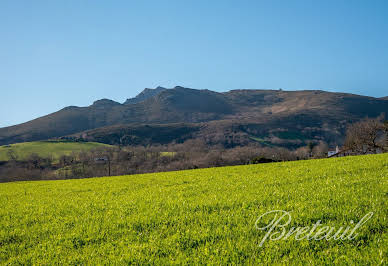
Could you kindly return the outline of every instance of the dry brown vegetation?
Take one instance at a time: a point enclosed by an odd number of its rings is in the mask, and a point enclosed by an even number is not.
[[[227,149],[220,145],[210,146],[199,140],[189,140],[181,144],[175,144],[143,147],[145,146],[128,147],[98,148],[90,151],[61,156],[58,161],[47,158],[43,158],[33,153],[27,160],[21,161],[11,159],[0,166],[0,182],[23,180],[61,179],[132,174],[167,171],[236,165],[251,164],[325,157],[327,150],[327,145],[323,142],[318,145],[312,145],[292,151],[284,148],[264,147],[257,145],[252,145]]]
[[[246,136],[236,131],[230,126],[230,135],[222,134],[213,128],[205,129],[206,134],[199,138],[189,139],[181,143],[161,145],[135,146],[107,146],[62,156],[58,159],[40,157],[36,154],[31,154],[27,159],[21,160],[12,152],[8,153],[9,161],[0,163],[0,182],[22,180],[62,179],[134,174],[224,166],[263,163],[327,157],[328,144],[322,140],[309,143],[293,150],[282,147],[271,146],[247,141]],[[348,127],[344,149],[352,150],[352,154],[378,153],[387,151],[388,122],[382,123],[382,116],[375,119],[365,119]],[[247,133],[255,133],[256,128],[246,128]],[[282,134],[290,134],[286,130]]]
[[[349,126],[346,136],[345,141],[344,147],[353,151],[361,154],[382,152],[388,150],[388,122],[382,122],[384,116],[381,116],[375,119],[365,119]]]

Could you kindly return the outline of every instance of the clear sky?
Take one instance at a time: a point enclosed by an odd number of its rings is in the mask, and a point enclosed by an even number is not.
[[[140,92],[143,88],[159,86],[172,87],[179,85],[193,88],[226,91],[232,89],[319,89],[348,92],[379,97],[388,95],[388,0],[355,0],[257,1],[174,0],[161,1],[99,1],[63,0],[31,1],[1,0],[0,5],[0,127],[21,123],[58,110],[68,105],[87,106],[97,99],[108,98],[122,102]]]

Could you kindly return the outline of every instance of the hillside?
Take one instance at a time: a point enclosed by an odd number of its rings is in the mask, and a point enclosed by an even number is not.
[[[209,144],[222,145],[226,147],[242,146],[251,143],[258,142],[262,144],[291,148],[295,148],[322,140],[334,146],[342,143],[347,124],[368,116],[375,117],[388,109],[387,102],[374,98],[348,94],[334,93],[319,91],[297,91],[293,92],[241,90],[222,94],[225,101],[230,103],[229,110],[239,110],[234,114],[226,115],[220,119],[196,123],[179,123],[180,130],[176,130],[177,125],[168,123],[160,124],[150,123],[146,125],[122,124],[118,126],[103,127],[72,135],[77,137],[84,136],[87,140],[101,142],[110,144],[133,145],[165,144],[174,142],[179,143],[189,138],[202,139]],[[159,134],[166,137],[151,138],[148,136]]]
[[[114,145],[140,145],[145,146],[159,144],[168,144],[173,142],[180,143],[196,137],[201,128],[200,124],[181,123],[177,124],[153,124],[131,125],[133,124],[125,125],[116,125],[89,130],[74,134],[70,136],[77,139],[82,138],[83,140]]]
[[[85,143],[81,142],[67,142],[45,141],[38,141],[36,142],[31,142],[21,143],[9,145],[0,146],[0,161],[5,161],[9,160],[9,152],[11,151],[16,156],[18,160],[24,160],[28,158],[31,154],[36,154],[41,157],[47,158],[49,157],[58,158],[63,155],[68,155],[72,153],[77,153],[82,151],[86,151],[100,147],[105,147],[110,146],[105,144],[90,142]]]
[[[201,140],[210,145],[221,145],[226,148],[230,148],[250,144],[258,143],[273,146],[292,148],[303,146],[310,142],[316,142],[323,140],[333,145],[342,141],[346,125],[344,122],[336,127],[331,127],[318,121],[313,124],[310,119],[310,127],[306,127],[305,121],[297,120],[301,117],[288,117],[281,120],[262,122],[252,121],[224,120],[220,120],[198,123],[160,124],[135,125],[131,124],[103,127],[74,134],[68,137],[88,141],[105,143],[112,145],[143,145],[141,146],[176,143],[182,143],[189,139]],[[309,116],[303,116],[302,118],[308,122]]]
[[[207,127],[212,126],[214,121],[226,121],[227,125],[232,122],[235,127],[254,124],[256,128],[260,127],[265,128],[259,137],[272,134],[271,130],[298,132],[306,130],[308,135],[315,134],[310,131],[326,131],[317,137],[330,140],[338,139],[344,131],[346,124],[367,117],[375,117],[388,110],[388,101],[376,98],[349,94],[318,91],[245,90],[238,90],[221,93],[205,90],[196,90],[177,86],[171,89],[158,88],[154,90],[147,89],[134,98],[127,100],[124,105],[107,99],[97,101],[88,107],[79,107],[71,106],[49,115],[22,124],[0,129],[0,145],[29,141],[42,140],[70,135],[94,129],[119,125],[123,125],[127,128],[137,125],[161,125],[181,123],[208,123]],[[108,128],[102,131],[107,132]]]
[[[383,265],[387,264],[388,230],[386,220],[388,213],[387,189],[388,181],[388,154],[340,158],[194,170],[175,172],[76,180],[0,183],[0,241],[1,245],[0,262],[7,264],[147,264],[151,261],[156,264],[246,264],[250,265],[265,264],[328,264]],[[294,234],[286,240],[272,241],[268,239],[259,246],[267,231],[256,229],[255,224],[260,216],[272,210],[289,211],[292,218],[289,225],[284,227],[287,232],[293,227],[313,226],[317,221],[321,221],[319,229],[328,226],[341,230],[349,225],[352,229],[366,214],[373,212],[372,217],[356,230],[355,240],[296,240]],[[265,226],[264,221],[256,227]]]

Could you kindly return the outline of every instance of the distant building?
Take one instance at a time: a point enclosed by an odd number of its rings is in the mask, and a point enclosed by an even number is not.
[[[379,148],[372,149],[365,146],[362,151],[357,151],[350,148],[345,148],[341,149],[337,146],[335,152],[334,150],[330,151],[328,151],[328,157],[341,157],[353,155],[357,155],[376,154],[383,153],[383,149]]]
[[[97,157],[99,158],[94,158],[94,161],[97,163],[104,163],[108,161],[109,161],[107,157]]]
[[[328,157],[331,157],[341,152],[340,151],[340,150],[338,146],[337,145],[335,150],[329,150],[328,153]]]

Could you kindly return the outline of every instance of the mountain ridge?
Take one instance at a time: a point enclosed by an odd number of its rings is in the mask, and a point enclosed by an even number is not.
[[[90,130],[118,125],[126,125],[188,123],[208,123],[212,121],[238,121],[233,123],[259,124],[271,131],[266,125],[285,130],[304,130],[308,128],[332,128],[336,136],[343,132],[346,123],[350,123],[366,117],[374,117],[388,111],[388,102],[385,98],[377,98],[345,93],[330,92],[319,90],[292,91],[276,90],[235,90],[224,92],[216,92],[209,90],[199,90],[177,86],[171,89],[160,87],[153,89],[146,89],[132,99],[137,99],[122,104],[108,99],[98,100],[88,107],[67,107],[48,115],[21,124],[8,127],[0,128],[0,145],[62,137]],[[288,122],[292,120],[294,124]]]

